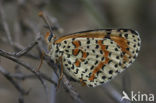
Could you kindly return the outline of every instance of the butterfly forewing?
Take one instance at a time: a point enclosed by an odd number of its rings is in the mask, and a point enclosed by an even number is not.
[[[94,87],[107,82],[116,76],[116,75],[124,70],[133,62],[137,56],[140,49],[140,45],[141,43],[139,35],[135,31],[127,29],[105,29],[101,30],[97,30],[87,31],[76,33],[66,36],[62,37],[55,41],[55,45],[59,45],[56,50],[62,53],[62,60],[64,67],[64,71],[70,76],[75,79],[79,81],[81,80],[87,84],[89,86],[90,86]]]

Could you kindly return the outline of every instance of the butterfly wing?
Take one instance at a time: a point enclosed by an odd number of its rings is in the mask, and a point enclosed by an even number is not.
[[[98,30],[81,32],[66,36],[62,37],[55,41],[56,44],[59,44],[59,51],[63,52],[63,56],[62,54],[64,68],[66,73],[72,77],[77,80],[82,80],[89,86],[90,86],[94,87],[107,82],[109,81],[116,76],[116,75],[124,70],[134,61],[138,54],[139,49],[140,51],[140,47],[141,41],[139,35],[135,31],[127,29],[106,29],[102,30]]]

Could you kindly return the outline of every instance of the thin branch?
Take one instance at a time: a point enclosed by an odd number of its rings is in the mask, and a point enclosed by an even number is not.
[[[12,52],[8,52],[4,50],[0,49],[0,56],[2,56],[12,61],[13,61],[19,65],[24,67],[26,69],[34,74],[35,75],[27,75],[23,74],[19,75],[15,74],[12,74],[5,72],[2,70],[3,75],[4,74],[6,73],[5,77],[13,83],[17,81],[14,81],[14,79],[20,79],[22,80],[30,78],[36,78],[40,80],[45,90],[47,90],[46,85],[44,80],[48,81],[53,84],[54,89],[56,89],[57,84],[53,78],[49,78],[46,74],[38,72],[35,72],[34,68],[30,66],[30,65],[23,61],[18,58],[19,57],[27,55],[29,55],[33,57],[34,56],[30,54],[32,53],[27,53],[35,46],[41,42],[38,41],[44,41],[39,39],[35,39],[35,41],[31,42],[32,43],[25,48],[25,46],[23,50],[23,47],[21,45],[15,42],[13,42],[9,28],[9,27],[5,19],[5,13],[3,9],[2,2],[0,4],[0,15],[2,16],[3,26],[5,31],[7,35],[7,38],[11,47],[13,47],[15,51],[20,50],[20,51],[16,53]],[[80,96],[74,89],[65,76],[64,75],[63,80],[65,88],[69,93],[74,100],[79,103],[83,103],[83,102],[80,98]],[[22,26],[25,25],[23,26],[30,30],[34,33],[39,30],[38,27],[39,27],[37,24],[37,26],[25,16],[21,17],[19,22],[22,22]],[[44,58],[44,60],[48,63],[51,68],[54,68],[55,73],[58,74],[55,70],[58,68],[56,64],[51,60],[51,58],[46,55]],[[44,47],[46,46],[42,45],[39,47],[40,49],[39,53],[40,52],[43,50],[46,54],[47,52],[47,51]],[[24,101],[23,95],[20,95],[19,99],[19,103],[23,103]],[[17,87],[19,86],[14,84],[16,88],[20,88],[21,87]],[[55,27],[59,27],[60,28],[58,24],[57,26],[53,26]],[[58,29],[58,31],[62,31],[61,29]],[[55,94],[54,99],[56,95],[56,93],[53,93]],[[57,78],[56,79],[57,81]]]
[[[5,51],[0,49],[0,55],[11,60],[24,67],[28,70],[32,72],[34,74],[36,75],[34,76],[38,76],[37,77],[41,82],[43,85],[44,87],[44,83],[41,77],[39,72],[35,72],[35,71],[30,65],[26,63],[21,60],[20,60],[15,57],[8,55],[10,53],[6,52],[3,52]],[[54,81],[53,83],[55,83]]]
[[[25,75],[27,74],[20,73],[16,73],[14,74],[10,74],[10,76],[14,78],[19,80],[32,79],[34,78],[35,80],[36,76],[32,74]]]
[[[66,76],[64,74],[63,79],[63,81],[65,88],[67,91],[68,93],[69,91],[70,96],[78,103],[84,103],[84,101],[82,101],[79,94],[75,91],[73,87],[70,83]]]
[[[49,77],[47,76],[46,75],[46,74],[40,72],[40,76],[44,79],[48,81],[56,86],[57,86],[57,83]]]
[[[34,75],[32,74],[25,75],[27,74],[20,73],[16,73],[14,74],[10,74],[10,76],[16,79],[23,80],[32,78],[31,79],[35,78],[34,79],[38,78]],[[53,86],[57,86],[57,83],[55,82],[49,77],[45,74],[40,72],[39,74],[41,77],[42,78],[51,83],[55,85]]]
[[[25,49],[26,48],[21,45],[21,44],[14,42],[14,43],[13,47],[18,50],[20,50],[20,51]],[[23,56],[31,57],[29,58],[35,59],[39,59],[39,56],[35,55],[31,53],[27,53],[24,55]],[[12,54],[14,57],[15,52],[14,54]],[[29,51],[29,50],[28,49],[28,51]]]
[[[35,46],[37,45],[38,41],[40,38],[39,36],[37,39],[30,44],[25,48],[18,52],[17,53],[7,52],[3,50],[0,50],[7,55],[13,56],[16,57],[20,57],[24,55],[28,52]]]
[[[56,86],[52,85],[51,84],[50,92],[51,90],[50,95],[50,103],[55,103],[56,101],[56,94],[57,90],[56,92]],[[52,74],[52,80],[56,81],[57,83],[58,79],[58,78],[56,74],[55,73],[54,71]]]
[[[16,51],[19,51],[26,49],[24,48],[26,47],[24,47],[20,44],[16,42],[14,42],[12,46]],[[31,53],[28,53],[26,50],[27,53],[24,55],[21,56],[26,56],[31,58],[34,59],[39,59],[39,56],[35,55]],[[0,42],[4,43],[8,43],[8,40],[7,42],[6,38],[1,37],[0,40]],[[9,53],[8,51],[9,55],[14,56],[16,56],[16,53],[10,53],[12,52]],[[32,43],[35,42],[34,40]],[[29,49],[28,51],[30,51]],[[34,44],[34,46],[35,46],[35,45]],[[17,52],[17,53],[18,53],[19,52]]]
[[[119,103],[132,103],[129,101],[125,100],[121,101],[122,95],[115,89],[110,85],[107,83],[108,84],[104,84],[103,86],[105,89],[106,90],[107,90],[109,95],[112,97],[113,97],[114,100]]]
[[[39,39],[40,41],[41,37],[37,37],[35,41],[34,41],[25,48],[19,52],[14,54],[15,57],[20,57],[24,55],[28,52],[35,46],[37,45]]]
[[[0,66],[0,73],[13,84],[16,89],[23,95],[27,95],[29,93],[25,91],[14,79],[10,76],[9,72],[4,69],[4,68]]]

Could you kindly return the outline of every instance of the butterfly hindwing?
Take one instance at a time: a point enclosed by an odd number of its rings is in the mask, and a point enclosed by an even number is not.
[[[131,64],[135,59],[138,54],[138,52],[140,49],[140,45],[141,41],[139,36],[135,31],[126,29],[117,29],[109,30],[111,29],[108,29],[104,30],[92,31],[77,33],[59,38],[60,39],[56,40],[56,44],[59,43],[59,50],[64,52],[63,53],[62,55],[64,67],[65,72],[73,78],[79,81],[82,80],[89,86],[97,86],[103,83],[107,82],[117,75],[117,74],[121,72]]]

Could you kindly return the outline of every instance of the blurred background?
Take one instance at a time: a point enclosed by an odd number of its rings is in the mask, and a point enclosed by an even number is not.
[[[81,99],[86,103],[115,103],[119,102],[110,94],[107,88],[107,85],[115,89],[121,96],[124,89],[129,95],[130,91],[145,93],[150,94],[148,93],[156,94],[156,77],[155,79],[156,71],[156,33],[156,0],[13,0],[1,0],[0,11],[1,11],[0,18],[0,49],[2,49],[11,52],[16,52],[20,50],[13,49],[11,44],[6,37],[6,33],[4,29],[4,21],[6,21],[8,25],[11,36],[13,41],[25,47],[29,44],[35,39],[35,33],[39,32],[44,35],[46,33],[47,29],[44,28],[44,23],[42,19],[38,17],[38,11],[43,10],[47,15],[52,17],[52,21],[54,21],[54,25],[61,27],[64,31],[63,33],[55,33],[59,37],[66,34],[80,31],[93,29],[116,28],[129,28],[137,30],[140,34],[142,42],[141,50],[138,57],[134,63],[129,68],[107,84],[103,86],[99,86],[95,88],[82,87],[79,83],[73,83],[72,81],[73,86],[80,95]],[[46,84],[48,87],[48,93],[45,93],[45,91],[39,80],[31,78],[24,80],[17,80],[23,88],[30,91],[29,95],[24,96],[24,103],[45,103],[47,99],[52,97],[51,89],[53,84],[47,83]],[[0,74],[0,103],[17,103],[18,101],[19,93],[14,87],[4,76]],[[15,74],[13,73],[21,72],[27,74],[31,73],[21,67],[12,61],[0,56],[0,65],[4,68],[9,72]],[[68,92],[61,86],[59,90],[56,92],[55,97],[56,103],[60,103],[65,102],[70,103],[75,102],[70,96]],[[39,57],[34,58],[24,57],[19,59],[21,59],[29,64],[35,68],[39,65]],[[46,73],[50,77],[52,77],[52,69],[44,62],[41,68],[41,72]],[[37,54],[37,47],[30,51],[33,54]]]

